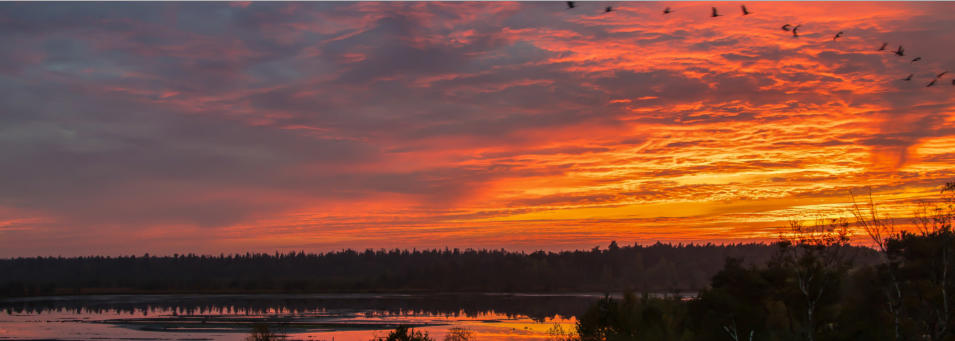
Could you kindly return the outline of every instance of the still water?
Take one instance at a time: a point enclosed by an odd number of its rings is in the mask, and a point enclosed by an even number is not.
[[[477,340],[546,340],[552,338],[556,327],[568,332],[574,329],[575,317],[602,296],[598,294],[543,295],[533,294],[438,294],[416,295],[381,294],[329,294],[325,295],[113,295],[24,298],[0,300],[0,339],[127,340],[244,340],[253,325],[264,323],[296,340],[366,341],[378,336],[383,336],[398,325],[411,325],[440,341],[451,327],[470,329]]]

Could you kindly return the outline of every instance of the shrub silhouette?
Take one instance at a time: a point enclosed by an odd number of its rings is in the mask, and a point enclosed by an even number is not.
[[[276,332],[272,330],[265,324],[257,324],[253,325],[251,334],[245,339],[248,341],[266,341],[285,340],[287,336]]]
[[[370,341],[434,341],[434,339],[430,337],[427,332],[417,331],[414,330],[405,325],[399,325],[396,329],[389,333],[388,337],[382,338],[375,338]]]

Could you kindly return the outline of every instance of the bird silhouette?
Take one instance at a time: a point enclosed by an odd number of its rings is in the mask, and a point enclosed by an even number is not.
[[[792,32],[792,35],[795,39],[799,37],[798,29],[801,27],[801,24],[793,25],[787,23],[781,26],[782,31]],[[938,76],[925,86],[928,87],[935,85],[938,80],[948,72],[944,71],[937,75]],[[900,44],[894,53],[898,56],[904,56],[904,47]],[[740,6],[743,16],[752,14],[744,4]],[[845,32],[843,31],[839,31],[833,36],[832,40],[835,41],[844,36]],[[567,9],[573,9],[577,7],[575,1],[566,1]],[[711,7],[711,17],[724,16],[719,14],[716,7]],[[889,43],[884,41],[877,51],[885,51]],[[671,7],[665,7],[662,13],[665,15],[672,13]],[[604,13],[608,13],[613,11],[613,6],[606,6]],[[902,80],[904,81],[911,81],[914,75],[915,74],[910,74]],[[922,60],[922,57],[915,57],[909,62],[912,63]],[[952,85],[955,86],[955,79],[952,80]]]

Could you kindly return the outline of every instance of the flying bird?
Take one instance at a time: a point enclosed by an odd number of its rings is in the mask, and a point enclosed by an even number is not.
[[[612,6],[607,6],[605,9],[605,13],[608,13],[612,11],[612,9],[613,11]]]
[[[938,79],[933,79],[931,82],[926,85],[926,87],[930,87],[934,85],[934,83],[935,85]]]
[[[663,14],[668,14],[672,12],[670,8],[671,7],[667,7],[663,10]]]
[[[898,56],[904,56],[904,48],[900,45],[895,53]]]
[[[568,8],[568,9],[572,9],[576,7],[574,1],[567,1],[566,4]]]
[[[910,74],[905,78],[901,80],[906,81],[910,81],[912,79],[913,75],[914,74]]]
[[[797,32],[798,28],[802,25],[796,25],[792,30],[793,37],[799,37],[798,33]]]
[[[841,37],[844,33],[843,31],[839,31],[833,38],[833,40],[835,40]]]
[[[790,31],[791,27],[791,25],[789,24],[785,24],[780,28],[785,31]]]
[[[888,44],[887,42],[884,42],[880,48],[879,47],[878,51],[884,51],[886,48]]]
[[[741,5],[742,12],[744,16],[747,15],[751,14],[750,13],[747,9],[745,5]]]
[[[913,63],[921,60],[923,58],[919,57],[915,57],[917,58],[912,59],[910,63]]]
[[[717,9],[715,7],[711,7],[711,12],[712,10],[711,17],[717,17],[722,15],[718,14]]]

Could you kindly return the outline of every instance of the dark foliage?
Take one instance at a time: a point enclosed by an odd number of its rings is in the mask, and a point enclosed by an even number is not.
[[[863,227],[879,248],[880,263],[860,262],[859,254],[846,246],[849,221],[844,219],[822,220],[809,229],[794,221],[792,231],[780,240],[778,252],[767,263],[745,265],[738,259],[729,258],[707,287],[696,298],[684,303],[670,299],[644,299],[638,301],[629,296],[621,301],[606,298],[596,303],[579,319],[578,332],[581,340],[749,340],[794,340],[817,341],[856,340],[955,340],[955,230],[955,183],[948,183],[941,193],[949,195],[917,212],[914,222],[917,232],[896,232],[891,218],[878,215],[872,202],[867,212],[856,207],[854,214],[857,224]]]
[[[579,317],[578,330],[581,341],[653,340],[678,340],[683,339],[687,330],[684,325],[685,304],[677,298],[650,298],[647,294],[640,298],[631,293],[626,293],[621,301],[608,297],[600,300]]]
[[[248,337],[246,337],[246,341],[274,341],[285,340],[286,336],[282,334],[278,333],[271,329],[268,325],[264,324],[257,324],[253,326],[252,331]]]
[[[614,242],[608,249],[595,248],[589,251],[539,252],[529,253],[498,250],[368,250],[361,252],[349,250],[321,254],[291,253],[203,256],[197,255],[102,257],[45,257],[0,259],[0,295],[17,296],[110,293],[277,293],[378,292],[602,292],[631,290],[641,292],[697,291],[722,267],[722,260],[728,257],[744,258],[753,265],[768,262],[776,247],[764,244],[706,245],[674,245],[658,243],[650,246],[639,245],[619,247]]]
[[[430,337],[427,332],[417,331],[411,329],[407,326],[401,325],[394,330],[389,333],[386,337],[380,338],[375,338],[370,341],[434,341],[434,339]]]

